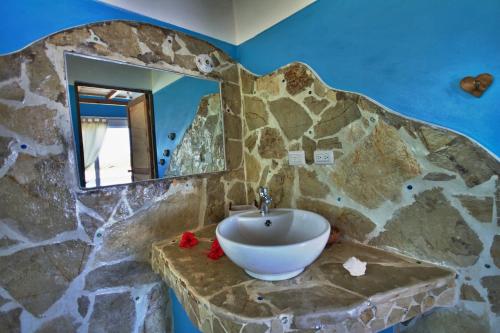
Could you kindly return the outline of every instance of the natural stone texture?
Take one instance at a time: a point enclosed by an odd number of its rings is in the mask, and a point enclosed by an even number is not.
[[[464,300],[480,302],[486,302],[476,289],[471,285],[467,284],[463,284],[461,287],[460,292],[460,299]]]
[[[466,195],[458,195],[456,196],[460,201],[461,203],[474,218],[481,222],[490,223],[492,222],[493,214],[493,197],[477,197]]]
[[[402,208],[394,214],[393,218],[386,223],[385,231],[370,242],[375,245],[384,245],[398,248],[426,259],[444,261],[450,264],[465,267],[474,264],[477,260],[483,248],[481,241],[471,228],[465,222],[456,209],[452,207],[443,194],[441,189],[436,188],[421,193],[415,196],[415,201],[412,205]]]
[[[156,203],[149,209],[138,213],[126,221],[115,223],[106,230],[104,234],[103,243],[100,252],[96,255],[103,260],[114,260],[130,256],[134,256],[137,260],[146,261],[149,257],[150,245],[153,241],[166,238],[171,237],[184,231],[195,228],[199,224],[200,215],[204,211],[200,211],[201,195],[201,188],[197,186],[192,191],[183,193],[181,190],[174,195],[169,196],[166,200]]]
[[[305,66],[301,64],[295,63],[285,68],[284,73],[285,78],[286,82],[286,88],[287,92],[291,95],[295,95],[302,91],[306,88],[312,85],[313,81],[313,77],[309,71]]]
[[[264,186],[267,182],[267,180],[269,172],[269,166],[267,166],[263,169],[259,182],[259,186]]]
[[[477,316],[474,313],[463,310],[454,309],[440,309],[435,311],[428,315],[422,317],[412,325],[402,331],[408,333],[453,332],[458,332],[490,333],[491,331],[486,318]]]
[[[163,52],[163,46],[167,38],[167,34],[165,31],[153,26],[146,24],[140,24],[137,28],[138,33],[138,37],[142,42],[146,44],[148,48],[152,51],[149,62],[154,62],[163,61],[167,63],[172,63],[172,58],[168,55]],[[173,50],[174,48],[173,43],[177,44],[174,38],[169,38],[167,43]]]
[[[406,313],[402,310],[404,309],[393,308],[387,320],[387,324],[390,326],[402,321],[403,318],[405,314]]]
[[[41,95],[50,99],[61,103],[65,103],[65,90],[61,83],[53,64],[46,54],[46,50],[42,41],[38,42],[28,49],[25,49],[23,52],[27,60],[26,65],[26,69],[29,80],[29,87],[32,93]],[[29,122],[33,123],[34,121]]]
[[[246,202],[246,191],[245,186],[243,182],[237,182],[233,184],[233,185],[230,189],[227,195],[227,198],[235,204],[238,205],[247,203]]]
[[[245,147],[247,148],[249,152],[252,152],[256,144],[257,140],[257,135],[256,133],[252,133],[250,136],[245,139]]]
[[[324,273],[326,278],[332,283],[345,289],[355,291],[359,294],[365,297],[370,297],[399,288],[403,288],[411,284],[417,276],[425,277],[425,279],[432,280],[448,277],[453,273],[438,267],[420,266],[404,266],[396,267],[374,263],[370,263],[367,267],[366,274],[355,279],[345,270],[341,263],[325,263],[320,266],[320,270]],[[395,269],[398,273],[394,274]]]
[[[490,249],[490,253],[494,263],[499,269],[500,267],[500,235],[495,235],[493,241],[492,245]]]
[[[170,332],[171,328],[171,315],[169,309],[170,304],[169,302],[168,291],[164,283],[159,283],[153,287],[147,296],[147,302],[148,306],[146,312],[142,332],[146,333],[165,332]]]
[[[80,44],[85,44],[91,35],[89,29],[86,27],[75,28],[66,30],[54,35],[48,37],[47,43],[57,46],[72,46]]]
[[[222,77],[224,81],[226,81],[239,85],[239,75],[238,66],[236,65],[231,65],[226,69],[221,72],[221,77]],[[215,56],[212,56],[212,60],[214,63],[214,67],[216,67],[220,64]]]
[[[141,53],[138,40],[131,27],[126,23],[118,21],[113,23],[104,23],[93,26],[92,29],[95,33],[108,47],[111,52],[119,53],[127,57],[136,57]]]
[[[226,82],[221,83],[221,89],[223,104],[223,110],[227,112],[232,112],[233,114],[240,115],[241,113],[241,97],[240,88],[238,85]]]
[[[13,142],[13,140],[12,138],[2,137],[0,135],[0,168],[2,167],[5,161],[9,156],[11,153],[11,151],[9,147],[11,142]]]
[[[21,101],[23,100],[25,95],[24,91],[19,85],[17,82],[14,82],[1,87],[0,88],[0,98],[5,99],[12,100]]]
[[[340,160],[332,174],[332,181],[353,199],[369,208],[376,208],[387,200],[398,202],[401,196],[401,190],[404,182],[420,174],[420,166],[411,151],[401,139],[394,128],[380,122],[369,137],[347,156]]]
[[[171,186],[172,180],[162,179],[164,180],[158,180],[154,182],[140,183],[136,183],[128,185],[126,195],[127,201],[130,207],[133,211],[137,210],[141,208],[146,208],[150,207],[153,203],[165,196]]]
[[[115,264],[102,266],[88,273],[85,278],[85,290],[95,291],[101,289],[122,286],[133,286],[150,283],[158,281],[158,276],[152,272],[149,264],[145,262],[131,261],[125,261]]]
[[[104,221],[107,221],[110,217],[121,198],[121,188],[116,187],[99,191],[95,191],[83,192],[78,195],[78,200],[82,203],[87,207],[95,211],[101,216]]]
[[[88,297],[84,295],[82,295],[77,299],[78,309],[79,314],[84,318],[87,315],[90,302]]]
[[[270,112],[273,114],[286,137],[291,140],[300,138],[313,124],[311,117],[307,113],[300,105],[289,98],[281,98],[277,100],[269,102]]]
[[[291,205],[293,194],[292,190],[294,181],[294,172],[292,167],[287,166],[283,166],[278,172],[274,174],[268,183],[269,191],[273,199],[273,206],[278,207],[288,208],[292,206]]]
[[[95,299],[94,309],[89,322],[89,332],[102,333],[113,333],[132,332],[136,316],[134,303],[129,292],[124,293],[120,293],[97,295]]]
[[[61,297],[75,277],[79,275],[86,263],[91,247],[87,244],[78,240],[71,240],[61,243],[35,247],[19,251],[13,254],[0,257],[0,284],[22,305],[33,314],[37,316],[42,314]]]
[[[304,103],[310,111],[317,115],[321,114],[321,113],[329,103],[330,102],[326,99],[317,99],[313,96],[309,96],[304,99]]]
[[[257,92],[262,94],[266,96],[266,97],[273,96],[277,96],[280,92],[280,84],[281,86],[280,78],[276,73],[272,73],[270,74],[262,77],[256,78],[255,84]]]
[[[205,41],[190,36],[186,34],[180,34],[179,32],[179,35],[186,45],[186,46],[190,53],[194,54],[195,55],[204,54],[208,54],[216,50],[214,47]]]
[[[268,118],[265,105],[263,101],[256,97],[244,97],[244,112],[247,126],[249,130],[254,130],[261,127],[265,126],[268,122]]]
[[[444,173],[433,172],[426,174],[423,179],[425,180],[436,181],[446,181],[451,180],[456,178],[456,176],[455,175],[451,175]]]
[[[0,122],[4,127],[25,137],[32,138],[39,143],[47,145],[58,144],[61,140],[61,136],[55,122],[55,118],[57,111],[46,106],[27,106],[16,109],[12,107],[0,103]],[[26,123],[26,119],[30,119],[30,121]],[[47,128],[51,128],[51,131],[47,131]]]
[[[0,307],[1,307],[5,304],[9,302],[11,300],[2,297],[1,295],[0,297]]]
[[[297,201],[297,208],[313,211],[327,218],[332,225],[338,227],[342,233],[351,238],[362,241],[365,240],[367,234],[371,232],[376,226],[372,221],[360,213],[349,208],[341,208],[319,201],[312,200],[305,198],[299,198]]]
[[[0,249],[8,247],[19,243],[19,241],[11,239],[6,236],[2,236],[4,237],[0,238]]]
[[[320,121],[314,126],[316,138],[321,138],[335,134],[343,128],[361,117],[361,114],[358,107],[354,101],[350,100],[342,100],[337,102],[334,106],[327,109],[322,113]]]
[[[490,179],[491,176],[500,174],[500,164],[491,156],[470,141],[462,137],[458,137],[443,148],[428,155],[427,159],[434,164],[445,169],[458,173],[463,179],[468,187],[472,187],[480,184]]]
[[[214,176],[209,178],[208,177],[206,189],[207,193],[207,205],[204,219],[205,223],[217,223],[221,221],[225,216],[225,189],[224,185],[219,177]]]
[[[316,171],[309,171],[303,168],[299,168],[299,187],[302,195],[311,197],[316,198],[324,198],[330,191],[327,185],[323,184],[320,180],[319,182]]]
[[[342,143],[340,142],[338,137],[334,137],[336,138],[331,138],[323,139],[319,140],[317,144],[317,148],[321,150],[341,149],[342,149]]]
[[[351,307],[361,301],[359,296],[344,290],[339,289],[335,286],[329,286],[323,285],[321,286],[315,286],[300,288],[290,288],[290,290],[281,290],[273,292],[265,293],[262,296],[281,311],[285,311],[292,307],[294,308],[294,315],[309,315],[312,311],[311,305],[314,305],[313,309],[323,310],[329,307]]]
[[[241,141],[228,140],[226,143],[225,147],[226,151],[226,162],[227,160],[226,169],[229,170],[233,170],[239,168],[242,164],[243,145]]]
[[[168,209],[160,209],[159,216],[153,216],[149,226],[160,219],[177,233],[186,227],[202,224],[207,205],[213,208],[211,198],[207,189],[211,179],[218,178],[214,182],[222,185],[222,204],[214,203],[214,210],[224,209],[225,186],[221,181],[221,177],[244,180],[243,168],[214,177],[206,176],[199,180],[192,180],[195,184],[193,191],[200,193],[184,205],[168,199],[169,195],[185,199],[191,184],[184,184],[182,180],[175,180],[178,185],[169,190],[171,181],[158,181],[117,187],[92,191],[100,193],[89,199],[89,192],[83,193],[75,187],[73,150],[67,112],[61,105],[67,101],[64,77],[63,51],[82,53],[137,64],[154,62],[159,69],[172,69],[168,63],[175,52],[182,54],[176,60],[177,65],[184,63],[184,68],[176,67],[183,72],[195,68],[193,55],[188,50],[207,51],[217,65],[210,77],[237,82],[233,84],[223,83],[224,104],[233,115],[242,112],[236,64],[226,55],[204,42],[178,36],[166,29],[136,23],[114,22],[93,24],[59,33],[29,46],[23,51],[12,55],[0,57],[0,99],[10,99],[8,105],[0,105],[0,122],[14,139],[2,139],[0,143],[0,164],[11,152],[9,146],[28,144],[28,150],[19,152],[16,162],[0,180],[0,218],[7,228],[19,234],[20,245],[30,248],[12,253],[14,248],[7,249],[1,258],[0,284],[10,295],[12,302],[3,307],[19,304],[25,306],[23,317],[28,325],[23,330],[36,328],[59,315],[62,321],[77,305],[68,302],[77,302],[84,319],[73,313],[86,331],[90,313],[87,295],[74,294],[74,283],[78,290],[84,278],[81,274],[89,249],[87,244],[70,238],[86,238],[81,227],[92,237],[97,227],[102,227],[103,221],[82,206],[87,205],[106,221],[110,218],[121,220],[139,209],[146,218],[152,217],[144,212],[158,208],[157,200],[172,205],[171,210],[181,209],[182,213],[171,214]],[[132,229],[131,238],[142,238],[136,243],[126,240],[131,246],[127,253],[133,259],[136,249],[150,248],[151,238],[135,231],[147,222],[132,219],[108,225],[103,236],[118,229],[117,238],[125,232],[120,226]],[[100,259],[108,255],[109,237],[104,240],[101,251],[101,238],[95,237],[99,247],[92,265],[101,265]],[[5,328],[4,312],[0,320],[0,331],[18,331],[20,326]],[[110,324],[120,324],[126,321],[127,315],[119,315],[109,320]],[[138,288],[133,291],[141,300],[148,294],[147,288]],[[96,299],[93,326],[101,298],[93,292],[91,297]],[[129,327],[114,330],[128,332],[136,329],[131,319]],[[36,315],[45,312],[43,319],[32,321],[30,311]],[[131,305],[123,313],[133,313],[135,308],[133,300],[127,299]],[[38,94],[24,106],[21,102],[23,94],[28,98]],[[60,298],[69,285],[73,286],[71,293]],[[57,300],[57,308],[51,308],[49,313],[44,311]],[[116,306],[103,306],[102,311],[107,316],[107,310]],[[100,331],[98,325],[89,328],[91,332]],[[141,317],[146,304],[140,301]],[[183,211],[194,210],[189,217]],[[21,78],[21,62],[25,72]],[[59,327],[49,327],[53,331],[59,331]],[[109,202],[106,195],[111,193],[112,198]],[[12,244],[13,240],[6,240],[1,242]],[[17,323],[21,308],[15,316]],[[238,166],[242,165],[240,152]],[[74,200],[79,196],[82,204]],[[101,331],[114,331],[105,327]],[[76,219],[76,209],[81,216]]]
[[[165,172],[164,177],[172,177],[223,171],[225,167],[223,140],[223,133],[225,133],[226,139],[231,138],[241,139],[241,122],[239,117],[228,112],[222,113],[221,110],[220,94],[209,94],[202,97],[199,103],[196,115],[172,154],[168,169]]]
[[[260,162],[252,155],[248,154],[245,154],[245,161],[246,173],[247,181],[252,182],[258,182],[259,180],[261,168]]]
[[[256,76],[255,76],[246,70],[240,67],[241,88],[243,94],[250,94],[254,93],[254,87]]]
[[[240,117],[228,113],[224,113],[224,129],[226,137],[227,138],[232,139],[236,139],[240,140],[242,137],[242,126]]]
[[[314,152],[316,149],[316,142],[308,137],[303,135],[302,140],[302,150],[304,151],[306,164],[310,165],[314,163]]]
[[[102,221],[97,219],[86,214],[80,214],[79,218],[82,226],[87,234],[92,241],[93,239],[98,228],[99,228],[105,223]]]
[[[495,276],[486,276],[481,278],[481,283],[488,291],[488,299],[491,306],[491,311],[498,315],[500,314],[500,275]]]
[[[263,158],[271,159],[274,158],[282,158],[286,156],[286,152],[284,142],[279,131],[276,128],[267,127],[262,129],[259,143],[258,148],[259,155]]]
[[[68,316],[61,316],[53,319],[43,324],[35,333],[76,333],[78,328],[80,324],[75,323],[73,317],[66,315]]]
[[[176,54],[174,58],[174,64],[178,65],[179,67],[187,69],[193,71],[197,71],[196,61],[196,57],[192,55]]]
[[[21,57],[17,54],[9,54],[11,55],[0,56],[0,81],[5,81],[12,78],[20,77],[21,71]]]
[[[438,150],[444,146],[448,145],[451,141],[458,136],[451,132],[440,129],[433,128],[426,126],[422,126],[419,131],[421,139],[426,146],[430,153]]]
[[[246,323],[242,332],[259,332],[271,323],[271,332],[308,331],[320,321],[326,331],[345,331],[345,327],[354,328],[348,332],[366,331],[363,322],[372,322],[374,317],[369,302],[377,308],[377,318],[389,316],[390,309],[402,304],[409,304],[413,295],[420,292],[424,295],[439,293],[443,284],[452,287],[455,277],[454,272],[433,265],[416,263],[414,259],[401,256],[349,241],[343,241],[327,248],[315,262],[300,275],[292,279],[270,283],[252,279],[239,267],[234,264],[225,256],[214,262],[206,258],[205,254],[215,234],[215,224],[195,231],[201,243],[189,251],[179,248],[177,242],[167,239],[153,245],[152,265],[173,289],[195,324],[205,332],[241,332],[242,323]],[[369,263],[366,275],[353,279],[342,266],[343,262],[354,255]],[[404,311],[400,309],[401,315],[393,321],[404,319]],[[420,307],[413,310],[415,315],[420,313]],[[380,329],[385,328],[386,324],[381,322]],[[206,303],[208,311],[201,309]],[[379,313],[385,304],[386,311]]]
[[[0,332],[11,333],[19,333],[21,332],[21,328],[20,317],[22,310],[21,308],[17,308],[6,312],[0,312]]]
[[[266,325],[265,324],[249,323],[250,324],[246,324],[242,330],[241,333],[265,333],[267,332],[269,327]]]

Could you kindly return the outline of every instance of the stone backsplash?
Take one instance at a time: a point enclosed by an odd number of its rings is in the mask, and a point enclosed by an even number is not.
[[[244,154],[249,203],[255,199],[258,186],[267,185],[277,207],[294,207],[314,211],[326,217],[343,232],[345,237],[451,267],[458,272],[457,281],[462,291],[454,309],[437,312],[409,324],[408,330],[419,331],[439,326],[444,319],[465,328],[472,325],[486,332],[500,326],[500,300],[498,296],[500,283],[499,248],[500,221],[498,215],[500,184],[500,162],[470,140],[458,134],[405,118],[384,108],[368,98],[357,94],[328,88],[305,64],[293,63],[260,78],[242,69],[241,73],[244,120]],[[317,149],[334,150],[335,165],[314,165],[313,152]],[[287,156],[288,150],[305,150],[306,166],[289,166]]]
[[[216,222],[224,217],[230,192],[233,199],[244,201],[235,194],[244,184],[241,132],[241,105],[238,65],[225,54],[207,43],[184,34],[145,24],[118,21],[89,25],[60,32],[37,42],[17,53],[0,57],[0,268],[0,332],[164,332],[170,329],[169,302],[166,286],[152,271],[148,262],[152,241],[175,236],[185,230]],[[226,161],[228,172],[170,180],[166,179],[87,191],[78,189],[65,77],[64,52],[72,52],[200,76],[195,63],[196,54],[209,54],[216,68],[209,76],[222,81],[221,97],[224,110]]]

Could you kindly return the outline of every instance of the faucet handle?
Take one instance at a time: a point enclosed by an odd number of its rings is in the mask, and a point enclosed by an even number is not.
[[[260,197],[268,196],[269,192],[268,188],[263,186],[260,186],[259,189],[259,193]]]

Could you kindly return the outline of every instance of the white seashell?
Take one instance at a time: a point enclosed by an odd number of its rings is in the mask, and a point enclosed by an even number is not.
[[[350,257],[343,265],[343,267],[349,272],[351,276],[361,276],[365,274],[366,268],[367,263],[362,261],[361,261],[355,257]]]

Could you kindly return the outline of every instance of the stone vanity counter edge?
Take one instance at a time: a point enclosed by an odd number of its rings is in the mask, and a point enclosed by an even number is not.
[[[455,271],[353,242],[343,241],[325,249],[321,256],[300,275],[290,280],[274,282],[259,281],[248,276],[225,256],[215,262],[205,257],[215,236],[216,225],[210,225],[194,232],[200,242],[195,248],[182,249],[177,246],[181,236],[154,243],[152,247],[152,266],[173,290],[193,322],[205,333],[246,332],[266,333],[297,332],[369,332],[378,331],[400,322],[408,320],[437,306],[452,306],[456,300]],[[368,262],[366,276],[351,278],[342,265],[351,255]]]

